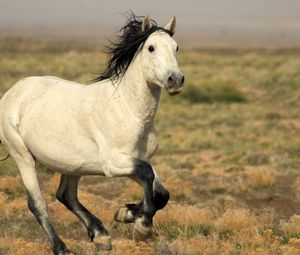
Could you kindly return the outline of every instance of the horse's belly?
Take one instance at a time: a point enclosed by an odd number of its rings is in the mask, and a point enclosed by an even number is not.
[[[45,130],[43,132],[39,129],[32,129],[32,132],[30,131],[23,135],[24,143],[33,155],[44,165],[53,170],[66,174],[73,174],[77,175],[90,174],[102,174],[101,161],[97,145],[91,140],[78,134],[73,136],[71,131],[67,134],[62,135],[58,132],[52,133]]]
[[[124,149],[121,150],[107,145],[103,139],[100,144],[95,142],[87,136],[80,136],[78,131],[77,136],[71,132],[63,138],[64,137],[56,132],[51,135],[52,139],[49,139],[49,132],[47,135],[39,130],[35,132],[30,131],[23,135],[24,142],[27,147],[36,158],[39,161],[49,169],[69,175],[104,175],[109,177],[118,176],[127,176],[131,174],[134,169],[134,155],[130,152]]]

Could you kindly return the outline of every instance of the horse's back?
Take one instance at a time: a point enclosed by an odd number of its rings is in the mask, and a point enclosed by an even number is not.
[[[69,90],[77,89],[83,87],[76,83],[71,82],[58,78],[49,76],[43,77],[35,76],[31,76],[23,79],[18,82],[9,89],[0,100],[0,127],[3,122],[7,124],[6,122],[14,126],[19,125],[22,117],[35,108],[37,102],[40,102],[48,93],[48,97],[47,101],[49,101],[50,95],[51,93],[55,95],[63,94],[67,95]],[[55,94],[55,90],[60,92]]]

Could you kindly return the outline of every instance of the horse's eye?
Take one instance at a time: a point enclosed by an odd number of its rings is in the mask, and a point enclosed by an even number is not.
[[[149,52],[153,52],[154,50],[154,48],[151,44],[148,48]]]
[[[177,45],[176,51],[180,50],[179,49],[179,47]]]

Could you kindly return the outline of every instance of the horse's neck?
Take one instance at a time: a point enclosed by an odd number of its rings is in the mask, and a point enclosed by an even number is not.
[[[141,70],[141,66],[139,62],[139,56],[138,54],[129,67],[122,79],[119,85],[120,94],[128,105],[132,112],[139,118],[146,123],[152,123],[157,109],[160,97],[161,91],[160,87],[152,84],[148,84],[144,78]]]

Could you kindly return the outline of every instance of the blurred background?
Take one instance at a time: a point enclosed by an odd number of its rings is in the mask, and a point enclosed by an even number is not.
[[[154,232],[149,242],[136,244],[132,240],[132,226],[115,223],[112,216],[118,207],[126,203],[135,203],[142,199],[142,189],[131,180],[123,178],[82,177],[79,189],[79,196],[85,206],[94,214],[102,219],[113,240],[113,252],[100,254],[127,255],[288,255],[300,255],[300,0],[222,0],[150,1],[126,0],[122,1],[82,0],[0,0],[0,97],[22,78],[33,75],[50,75],[87,84],[105,68],[107,57],[104,51],[104,45],[115,36],[124,23],[124,16],[130,9],[138,15],[149,15],[163,27],[175,14],[178,22],[174,38],[179,44],[178,62],[186,78],[184,89],[177,97],[169,97],[163,90],[159,109],[156,116],[156,126],[160,142],[159,149],[151,161],[165,186],[170,191],[171,197],[167,207],[156,214],[154,220]],[[27,207],[26,193],[14,162],[9,159],[0,163],[0,255],[52,255],[46,236]],[[95,247],[89,242],[83,225],[54,197],[61,176],[37,163],[42,191],[49,206],[50,214],[61,237],[76,254],[96,255]],[[4,148],[0,145],[0,159],[6,156]]]
[[[178,20],[178,38],[186,45],[209,47],[213,46],[240,47],[298,47],[300,42],[300,2],[296,0],[254,0],[250,1],[242,0],[204,0],[174,1],[168,0],[164,1],[154,0],[150,1],[128,0],[123,1],[83,0],[64,0],[60,1],[34,0],[0,0],[0,32],[2,37],[12,35],[30,37],[39,37],[93,41],[109,36],[112,32],[117,30],[124,21],[124,14],[132,9],[137,15],[145,15],[150,14],[153,19],[157,20],[159,24],[165,24],[174,14]]]

